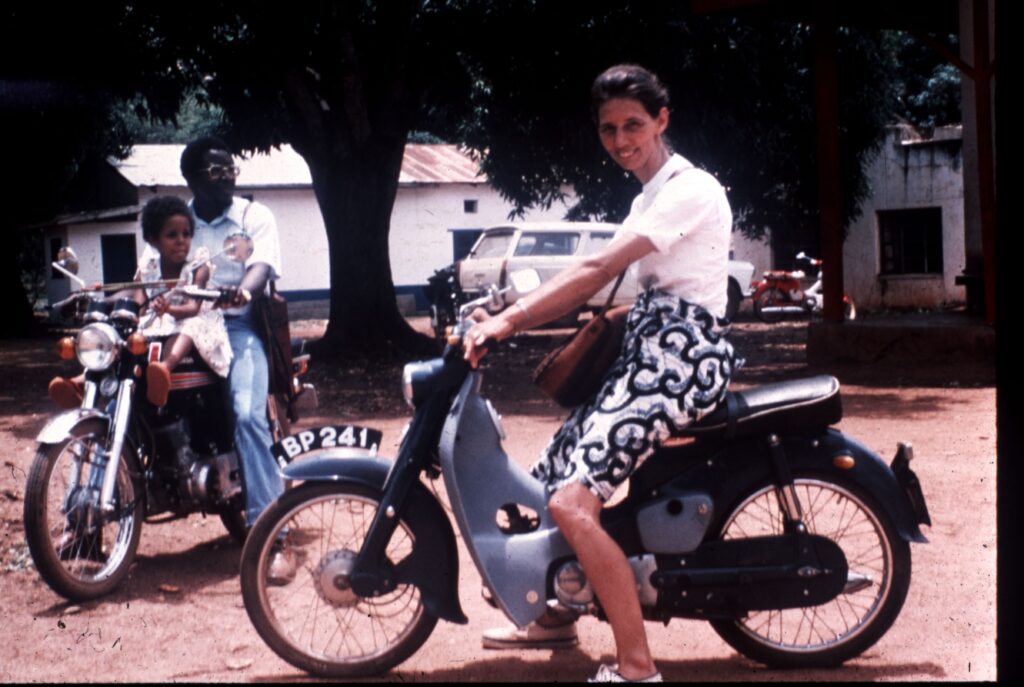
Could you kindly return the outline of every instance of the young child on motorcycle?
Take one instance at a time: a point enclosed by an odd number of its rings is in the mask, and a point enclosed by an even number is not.
[[[171,372],[194,347],[215,373],[222,377],[227,377],[232,354],[222,313],[210,305],[190,298],[172,288],[162,287],[146,287],[133,290],[132,297],[141,305],[148,305],[157,315],[141,332],[148,336],[169,336],[162,360],[151,362],[147,369],[147,399],[155,405],[165,406],[171,385]],[[158,196],[150,200],[143,209],[141,220],[143,237],[160,255],[140,264],[134,280],[141,283],[171,280],[203,287],[209,281],[211,265],[200,261],[190,280],[187,271],[194,225],[192,214],[186,203],[175,196]],[[58,377],[51,381],[49,391],[51,398],[63,407],[75,407],[80,403],[84,375],[69,380]]]

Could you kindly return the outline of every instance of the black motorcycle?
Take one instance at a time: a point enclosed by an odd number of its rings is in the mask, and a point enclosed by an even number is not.
[[[428,280],[426,292],[430,305],[431,324],[436,337],[441,340],[446,334],[446,330],[456,322],[459,307],[468,300],[459,283],[456,263],[436,271]]]
[[[84,369],[84,392],[81,407],[55,415],[38,434],[38,449],[30,469],[25,493],[24,522],[29,551],[40,575],[54,591],[71,600],[82,601],[102,596],[117,587],[128,573],[138,547],[143,522],[165,522],[197,512],[217,514],[231,535],[241,541],[247,536],[243,488],[222,382],[194,351],[180,362],[171,376],[172,385],[166,405],[157,408],[146,399],[145,369],[149,361],[158,360],[166,337],[148,337],[141,332],[147,320],[132,298],[104,299],[101,293],[148,284],[118,284],[78,292],[54,307],[74,308],[85,323],[75,337],[62,338],[57,349],[66,360],[77,357]],[[293,382],[303,398],[314,399],[315,389],[298,381],[309,361],[302,350],[293,350]],[[275,441],[287,432],[287,419],[273,396],[268,398],[268,414]],[[225,296],[224,290],[175,285],[192,298],[218,299]],[[68,267],[66,259],[53,265],[62,271]]]

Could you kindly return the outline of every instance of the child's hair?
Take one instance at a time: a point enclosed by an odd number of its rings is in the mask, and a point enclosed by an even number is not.
[[[194,232],[194,220],[186,202],[175,196],[156,196],[149,200],[142,210],[141,221],[143,238],[152,245],[159,239],[160,231],[171,216],[182,215],[188,219],[190,231]]]

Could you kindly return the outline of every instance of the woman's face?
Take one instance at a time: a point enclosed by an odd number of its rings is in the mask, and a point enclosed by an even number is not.
[[[663,165],[670,155],[660,138],[668,123],[668,110],[662,107],[656,118],[652,117],[639,101],[629,98],[616,98],[603,103],[598,110],[598,132],[604,148],[622,168],[632,173],[643,183],[649,181]]]
[[[163,258],[173,264],[183,264],[186,260],[191,249],[192,231],[188,218],[181,215],[173,215],[166,220],[160,231],[155,247]]]

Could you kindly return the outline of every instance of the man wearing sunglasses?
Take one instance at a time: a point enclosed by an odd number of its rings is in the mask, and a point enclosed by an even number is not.
[[[269,281],[280,277],[280,247],[275,218],[266,206],[233,195],[239,170],[227,143],[215,137],[203,137],[188,143],[182,154],[179,167],[194,198],[190,204],[195,221],[192,248],[206,247],[214,257],[210,285],[216,287],[234,287],[234,297],[225,305],[224,314],[233,356],[227,380],[234,423],[235,447],[242,466],[242,476],[245,486],[247,523],[251,526],[263,510],[285,490],[277,465],[269,450],[272,441],[266,414],[269,374],[268,363],[251,303],[253,295],[263,293]],[[253,253],[242,265],[220,254],[225,237],[242,230],[253,239]],[[283,545],[272,559],[268,579],[271,583],[286,584],[294,578],[296,565]]]

